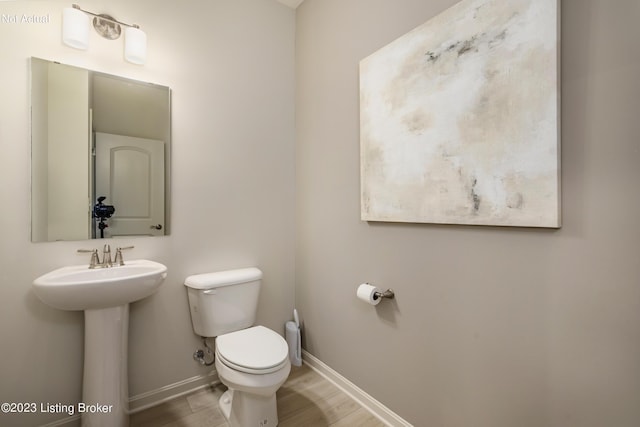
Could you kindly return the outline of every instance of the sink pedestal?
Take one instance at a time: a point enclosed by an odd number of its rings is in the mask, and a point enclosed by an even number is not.
[[[83,427],[129,427],[128,402],[128,381],[127,368],[129,304],[125,304],[120,306],[107,308],[85,310],[85,331],[83,389],[82,404],[85,404],[81,423]]]
[[[132,260],[123,265],[106,268],[91,268],[87,265],[62,267],[37,278],[33,283],[34,292],[45,303],[52,307],[63,310],[83,310],[85,314],[85,328],[83,386],[82,402],[78,402],[78,412],[81,416],[82,427],[125,427],[129,426],[128,405],[128,378],[127,373],[129,304],[154,294],[167,276],[167,267],[162,264],[147,260]]]

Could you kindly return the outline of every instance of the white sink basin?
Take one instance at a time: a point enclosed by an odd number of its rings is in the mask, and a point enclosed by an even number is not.
[[[128,372],[127,368],[128,344],[129,303],[148,297],[156,291],[167,276],[167,267],[159,263],[147,260],[132,260],[121,266],[91,269],[86,265],[63,267],[37,278],[33,283],[34,292],[46,304],[58,309],[67,310],[84,310],[85,325],[83,391],[83,402],[107,405],[110,409],[109,413],[91,412],[82,412],[82,425],[93,426],[129,427],[128,394]]]
[[[126,262],[126,265],[107,268],[88,269],[88,265],[71,266],[59,268],[36,279],[33,283],[35,293],[44,303],[58,309],[67,310],[76,310],[99,309],[120,306],[148,297],[156,291],[166,277],[167,268],[162,264],[147,260],[132,260]]]

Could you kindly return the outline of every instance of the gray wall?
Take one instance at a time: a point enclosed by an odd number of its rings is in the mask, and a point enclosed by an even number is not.
[[[2,52],[0,118],[0,206],[0,401],[76,403],[81,395],[83,314],[50,310],[29,290],[32,279],[58,266],[87,262],[74,251],[95,242],[30,243],[30,169],[28,57],[34,56],[169,86],[173,88],[173,229],[170,237],[130,239],[136,248],[130,257],[154,259],[169,265],[169,277],[157,295],[132,306],[130,352],[131,392],[132,396],[208,372],[194,363],[190,355],[200,341],[192,334],[183,280],[189,274],[256,264],[267,274],[257,321],[280,331],[294,304],[294,219],[296,224],[295,299],[305,323],[305,348],[416,426],[606,426],[628,427],[640,425],[640,285],[640,232],[636,222],[640,211],[639,164],[640,51],[637,47],[639,6],[636,0],[563,0],[563,228],[559,231],[422,225],[369,224],[359,221],[358,61],[453,4],[454,0],[306,0],[296,13],[274,2],[263,0],[232,0],[173,2],[95,0],[85,7],[140,24],[149,36],[149,61],[141,68],[122,60],[122,47],[92,35],[90,50],[80,53],[59,42],[62,1],[3,2],[2,14],[51,14],[50,24],[0,24]],[[355,288],[363,280],[396,290],[398,299],[372,308],[356,301]],[[44,414],[8,418],[0,414],[1,425],[36,425],[61,417]],[[294,160],[294,69],[297,82]],[[294,23],[297,30],[294,66]]]
[[[562,139],[563,228],[559,230],[368,223],[359,221],[359,168],[358,61],[452,5],[456,0],[306,0],[297,11],[296,85],[296,304],[304,319],[306,349],[416,426],[496,427],[527,426],[633,427],[640,424],[640,229],[638,222],[640,210],[640,149],[638,145],[640,97],[639,3],[635,0],[564,0],[562,6]],[[355,300],[355,288],[364,281],[395,289],[398,298],[373,308]]]
[[[75,404],[81,399],[83,327],[83,313],[58,311],[43,305],[31,291],[31,281],[41,274],[64,265],[88,263],[88,257],[74,253],[79,248],[99,246],[96,241],[30,243],[30,186],[29,57],[33,56],[172,87],[172,149],[172,235],[163,238],[123,239],[121,245],[134,244],[136,248],[126,254],[130,258],[149,258],[168,265],[168,277],[157,294],[131,306],[130,331],[130,392],[133,396],[210,372],[192,360],[192,352],[202,344],[192,331],[184,281],[189,274],[258,265],[265,273],[257,321],[282,333],[284,322],[290,319],[293,306],[294,218],[294,11],[272,0],[193,0],[178,2],[95,0],[81,6],[95,12],[108,13],[125,22],[137,22],[148,34],[148,61],[143,67],[124,62],[122,40],[106,41],[92,31],[89,50],[79,52],[60,43],[62,9],[71,5],[60,1],[2,2],[1,14],[51,15],[49,24],[0,23],[0,93],[0,181],[0,229],[0,401]],[[33,426],[68,416],[64,414],[0,415],[0,425]]]

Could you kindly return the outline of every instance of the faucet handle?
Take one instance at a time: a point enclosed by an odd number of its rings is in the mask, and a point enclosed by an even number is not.
[[[95,269],[100,263],[99,257],[97,249],[78,249],[77,252],[80,253],[91,253],[91,258],[89,266],[89,269]]]
[[[117,247],[116,249],[116,253],[115,258],[113,264],[116,265],[121,265],[119,266],[125,265],[123,258],[122,251],[123,250],[127,250],[132,249],[135,247],[133,246],[128,246],[126,247]]]

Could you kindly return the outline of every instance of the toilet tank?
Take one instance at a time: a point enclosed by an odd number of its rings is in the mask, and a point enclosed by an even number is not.
[[[187,277],[184,284],[187,288],[193,329],[196,334],[205,337],[215,337],[227,333],[247,328],[254,324],[256,314],[262,274],[256,267],[194,275]]]

